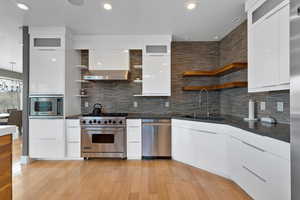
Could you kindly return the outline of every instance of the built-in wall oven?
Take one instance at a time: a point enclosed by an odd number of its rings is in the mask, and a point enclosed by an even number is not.
[[[125,143],[126,139],[126,117],[82,117],[81,122],[81,157],[86,158],[84,159],[91,158],[126,158],[126,147]]]
[[[33,95],[31,96],[30,97],[30,118],[62,118],[63,116],[63,96],[61,95]]]

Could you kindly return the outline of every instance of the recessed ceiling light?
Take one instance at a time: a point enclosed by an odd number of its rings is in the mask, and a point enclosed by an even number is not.
[[[186,6],[186,7],[188,10],[192,10],[196,8],[196,3],[188,3]]]
[[[20,9],[25,10],[29,10],[29,8],[26,4],[22,3],[17,3],[17,5]]]
[[[69,3],[76,6],[82,6],[84,4],[84,0],[68,0]]]
[[[106,3],[103,5],[104,9],[109,10],[113,9],[112,8],[112,5],[110,3]]]
[[[219,39],[219,36],[215,36],[214,39],[217,40]]]

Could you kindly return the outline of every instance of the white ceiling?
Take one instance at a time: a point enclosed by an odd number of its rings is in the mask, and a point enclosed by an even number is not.
[[[24,17],[24,24],[36,26],[58,26],[65,25],[71,28],[75,33],[82,34],[108,34],[119,35],[128,34],[132,35],[139,34],[172,34],[177,41],[210,41],[215,40],[215,36],[221,38],[231,31],[245,19],[244,6],[245,0],[198,0],[198,5],[196,9],[191,11],[185,8],[185,4],[186,0],[111,0],[113,9],[109,11],[103,9],[103,4],[106,0],[85,0],[84,6],[75,6],[68,3],[67,0],[12,0],[25,3],[31,8],[26,13]],[[236,21],[237,17],[241,20]]]

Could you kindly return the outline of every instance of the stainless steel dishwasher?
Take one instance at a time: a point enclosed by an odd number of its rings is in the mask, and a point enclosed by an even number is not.
[[[171,120],[169,119],[143,119],[142,122],[142,155],[144,159],[166,158],[171,158]]]

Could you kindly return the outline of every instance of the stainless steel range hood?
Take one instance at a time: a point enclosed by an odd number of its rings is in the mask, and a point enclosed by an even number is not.
[[[94,71],[90,71],[86,74],[83,77],[84,80],[104,81],[107,80],[128,80],[128,76],[129,72],[128,70],[92,70]]]

